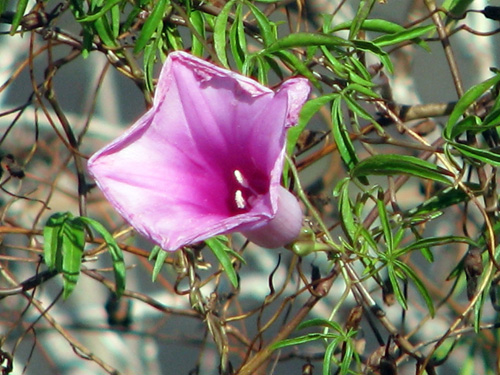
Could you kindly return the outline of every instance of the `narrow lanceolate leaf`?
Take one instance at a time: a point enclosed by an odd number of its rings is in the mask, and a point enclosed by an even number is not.
[[[161,250],[161,248],[157,255],[155,259],[155,262],[152,274],[152,281],[155,282],[163,266],[168,255],[167,251]]]
[[[65,221],[70,217],[70,213],[56,213],[49,218],[44,228],[43,234],[44,236],[44,259],[46,264],[49,269],[55,269],[57,264],[57,258],[61,256],[60,252],[61,246],[61,239],[60,235],[62,227]]]
[[[394,243],[392,231],[390,224],[389,218],[387,213],[384,201],[384,195],[382,191],[379,191],[378,197],[376,202],[380,220],[386,244],[386,251],[388,255],[392,254],[394,249]]]
[[[230,11],[237,0],[229,0],[224,6],[221,10],[217,17],[215,22],[213,35],[215,52],[216,52],[218,58],[225,68],[229,68],[229,64],[227,58],[226,50],[227,40],[226,33]]]
[[[267,49],[263,50],[264,53],[273,53],[282,50],[297,47],[322,46],[333,48],[354,46],[352,43],[342,38],[336,36],[316,33],[292,33],[282,38],[271,44]]]
[[[12,21],[11,29],[10,34],[13,36],[20,24],[26,10],[28,4],[28,0],[19,0],[17,3],[17,8]]]
[[[345,232],[349,237],[351,243],[354,243],[356,236],[357,231],[357,227],[355,219],[353,214],[354,210],[349,196],[349,179],[346,178],[338,184],[333,194],[339,196],[339,207],[341,222]]]
[[[200,11],[195,10],[191,12],[189,16],[190,17],[190,21],[195,30],[197,31],[198,35],[192,34],[192,47],[191,51],[194,56],[203,57],[204,46],[203,42],[206,38],[205,29],[205,23],[204,14]],[[198,40],[199,37],[203,38],[203,40]]]
[[[276,41],[276,36],[275,29],[271,23],[269,19],[259,8],[254,5],[249,1],[245,2],[245,3],[253,14],[256,20],[260,30],[260,34],[262,37],[264,44],[264,46],[268,46],[272,43]]]
[[[420,26],[408,29],[405,29],[395,33],[382,36],[375,39],[373,43],[379,47],[383,47],[392,45],[414,39],[422,36],[434,30],[436,26],[432,25],[428,25],[424,26]]]
[[[342,160],[350,172],[358,163],[358,159],[356,151],[350,136],[345,126],[342,112],[341,97],[339,96],[334,99],[332,106],[332,133]],[[368,181],[366,177],[361,175],[356,176],[362,184],[368,185]]]
[[[145,22],[134,47],[134,53],[138,53],[148,44],[157,28],[159,24],[162,20],[166,10],[167,6],[167,0],[159,0],[155,5],[152,11],[149,16]]]
[[[205,240],[205,242],[212,251],[220,263],[225,272],[229,279],[232,285],[236,288],[238,287],[238,276],[233,266],[230,255],[230,250],[227,245],[217,237],[216,237]]]
[[[500,74],[497,75],[479,84],[472,87],[462,96],[453,109],[453,110],[449,117],[443,133],[445,138],[449,140],[453,139],[452,135],[454,134],[454,128],[457,124],[460,118],[466,113],[468,108],[482,95],[488,90],[495,85],[500,82]]]
[[[101,8],[96,12],[77,19],[78,22],[91,22],[96,20],[104,16],[109,10],[122,1],[123,0],[107,0],[104,4],[102,8]]]
[[[97,221],[86,217],[80,217],[76,219],[92,228],[102,236],[108,247],[112,260],[116,286],[116,293],[119,297],[122,294],[125,288],[125,276],[126,270],[122,251],[111,234],[107,231],[105,227]]]
[[[335,98],[339,94],[331,94],[323,96],[307,101],[300,112],[299,120],[297,125],[289,129],[287,135],[287,151],[290,155],[292,153],[299,138],[302,132],[311,119],[322,107]]]
[[[479,160],[484,163],[497,167],[500,167],[500,153],[488,150],[482,149],[459,143],[450,142],[453,146],[457,150],[464,155],[470,158]]]
[[[360,30],[364,21],[366,20],[370,13],[372,8],[375,3],[375,0],[361,0],[358,7],[357,11],[350,28],[349,37],[350,40],[357,38]]]
[[[374,175],[407,175],[435,181],[450,185],[453,183],[449,177],[453,176],[450,172],[436,165],[412,156],[384,154],[385,155],[376,155],[362,161],[358,164],[351,171],[352,176],[356,177]]]
[[[430,316],[433,317],[435,313],[435,310],[433,304],[432,299],[423,283],[416,274],[411,267],[398,260],[397,265],[406,276],[414,283],[425,302],[427,306]]]
[[[63,225],[61,231],[62,260],[63,286],[63,298],[69,297],[76,285],[80,274],[80,270],[83,252],[85,244],[85,233],[83,225],[75,220],[67,220]]]

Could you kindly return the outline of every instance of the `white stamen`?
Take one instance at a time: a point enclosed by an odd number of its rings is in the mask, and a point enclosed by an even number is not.
[[[236,204],[239,209],[243,209],[246,207],[246,203],[241,190],[236,190],[235,195],[235,200]]]
[[[236,180],[240,185],[244,186],[244,178],[242,174],[238,169],[234,170],[234,175]]]

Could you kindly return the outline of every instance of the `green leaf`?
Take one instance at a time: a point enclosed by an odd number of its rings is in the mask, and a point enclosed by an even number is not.
[[[393,289],[395,298],[404,310],[407,310],[408,308],[407,302],[398,280],[398,277],[393,263],[387,263],[387,271],[390,283]]]
[[[92,14],[82,17],[75,19],[79,22],[88,22],[95,21],[102,17],[111,9],[116,5],[120,3],[123,0],[106,0],[100,10]]]
[[[431,24],[433,25],[419,26],[408,29],[404,29],[400,31],[387,35],[382,36],[377,38],[373,40],[373,43],[379,47],[384,47],[396,44],[410,40],[415,39],[432,31],[435,30],[435,25]]]
[[[13,18],[11,28],[10,35],[14,35],[14,34],[19,26],[26,10],[28,4],[28,0],[18,0],[17,5],[17,7]]]
[[[458,122],[461,116],[463,116],[471,105],[482,95],[489,89],[493,86],[500,82],[500,74],[497,75],[479,84],[472,87],[462,96],[453,109],[453,110],[449,117],[444,129],[443,133],[444,137],[448,140],[453,140],[454,129]]]
[[[408,216],[414,216],[432,213],[439,211],[458,204],[468,202],[470,198],[468,194],[464,191],[453,186],[450,186],[436,193],[430,198],[418,206],[408,211]],[[480,190],[480,186],[476,184],[475,186],[468,186],[474,190]]]
[[[288,130],[287,139],[287,152],[291,155],[301,134],[313,116],[325,105],[339,95],[335,93],[336,94],[332,94],[326,95],[307,101],[302,108],[300,112],[299,117],[298,124]]]
[[[61,252],[61,230],[64,223],[67,220],[71,217],[71,214],[66,212],[67,213],[55,213],[48,219],[43,231],[44,239],[44,259],[47,266],[50,270],[56,269],[57,263],[57,258],[61,257],[60,250]]]
[[[146,21],[145,22],[137,39],[133,52],[137,53],[143,50],[145,46],[149,43],[154,33],[160,25],[162,21],[167,8],[167,0],[158,0]]]
[[[282,340],[276,343],[272,344],[270,350],[273,351],[280,349],[285,347],[298,345],[322,339],[332,335],[327,335],[320,333],[311,333],[306,335],[288,339]]]
[[[358,226],[354,217],[352,204],[349,195],[349,184],[350,180],[346,178],[340,182],[335,189],[334,194],[339,197],[339,209],[341,224],[345,232],[349,237],[351,245],[354,243],[357,235]]]
[[[236,64],[237,69],[241,72],[245,59],[245,55],[247,48],[244,29],[243,24],[242,7],[242,3],[237,3],[234,19],[229,31],[229,42],[232,54]]]
[[[304,76],[317,88],[321,87],[318,80],[311,71],[303,61],[299,59],[296,55],[288,51],[277,51],[273,54],[279,58],[288,65],[294,68],[298,74]]]
[[[78,220],[89,226],[102,236],[108,247],[112,260],[116,286],[116,292],[117,296],[121,296],[125,288],[125,279],[126,269],[125,265],[122,251],[111,234],[110,234],[102,224],[97,221],[87,217],[79,217],[74,220]]]
[[[372,42],[368,41],[355,40],[353,42],[356,48],[360,50],[367,51],[372,53],[378,57],[384,66],[390,73],[394,73],[394,68],[392,63],[388,54],[379,47]]]
[[[218,260],[224,270],[234,288],[238,288],[238,276],[233,266],[230,255],[231,251],[225,243],[218,237],[216,237],[205,240],[205,242],[212,251]]]
[[[475,134],[480,128],[479,126],[481,122],[480,118],[476,116],[468,116],[458,122],[453,128],[450,133],[450,139],[454,139],[463,133],[473,130]]]
[[[192,11],[189,15],[191,24],[197,32],[201,38],[206,39],[206,35],[205,28],[206,27],[205,22],[204,14],[200,11],[196,10],[197,11]],[[203,56],[204,46],[203,42],[199,40],[197,35],[193,33],[192,38],[192,46],[191,53],[196,56],[201,57]]]
[[[168,255],[167,251],[160,249],[156,256],[155,262],[152,274],[152,281],[155,282],[165,262],[165,260],[168,256]]]
[[[342,38],[336,36],[317,33],[291,33],[271,44],[268,48],[264,49],[261,53],[269,54],[274,53],[279,51],[296,47],[320,46],[324,46],[332,48],[345,47],[353,47],[354,44]]]
[[[329,375],[333,373],[331,368],[332,362],[336,358],[334,357],[335,353],[335,349],[339,346],[337,340],[334,340],[329,343],[328,344],[325,350],[323,361],[323,375]],[[339,369],[342,371],[342,368]]]
[[[103,16],[99,18],[94,22],[94,27],[97,33],[104,45],[112,47],[119,46],[115,39],[111,28],[108,20],[106,16]]]
[[[245,4],[249,7],[255,18],[259,27],[263,42],[265,47],[269,46],[271,44],[276,41],[276,36],[275,29],[272,25],[268,17],[258,8],[249,1],[246,1]]]
[[[297,326],[297,330],[300,330],[313,327],[324,327],[332,329],[335,331],[341,332],[342,328],[337,322],[324,319],[320,318],[314,318],[301,323]]]
[[[64,222],[60,233],[62,241],[61,240],[62,254],[62,266],[61,271],[63,275],[63,298],[67,299],[74,289],[79,278],[81,264],[85,243],[85,235],[84,226],[75,219],[69,219]]]
[[[410,252],[414,250],[419,250],[423,247],[428,247],[439,246],[448,244],[453,243],[465,243],[471,245],[477,245],[473,240],[467,237],[455,236],[444,236],[442,237],[431,237],[420,239],[412,243],[397,251],[396,256],[401,256]]]
[[[231,9],[237,0],[229,0],[220,11],[217,17],[215,22],[213,35],[214,43],[214,48],[218,58],[225,68],[229,68],[229,64],[227,59],[226,48],[227,43],[226,32],[229,16]]]
[[[423,283],[418,277],[411,267],[400,261],[397,261],[397,267],[402,270],[409,279],[414,283],[424,300],[431,316],[434,317],[435,313],[433,304],[432,299]]]
[[[467,145],[453,142],[449,142],[454,148],[464,155],[470,158],[480,160],[480,161],[493,166],[498,167],[500,166],[500,154],[492,151],[481,149]]]
[[[375,3],[375,0],[361,0],[358,7],[355,17],[354,17],[350,28],[349,37],[350,40],[357,38],[360,30],[363,23],[368,17]]]
[[[358,163],[358,160],[355,148],[345,126],[342,114],[341,97],[337,96],[333,101],[332,106],[332,134],[337,146],[337,148],[344,163],[350,172]],[[364,176],[360,175],[356,176],[362,184],[368,185],[368,179]]]
[[[407,175],[437,181],[449,185],[453,183],[447,176],[452,176],[452,174],[446,170],[431,163],[412,156],[402,155],[382,154],[384,155],[376,155],[362,161],[355,166],[351,171],[352,176],[356,177],[360,176],[379,175]]]
[[[392,230],[389,219],[386,209],[384,199],[384,195],[382,191],[379,191],[376,203],[383,232],[386,245],[386,251],[389,257],[393,253],[394,249],[394,244]]]

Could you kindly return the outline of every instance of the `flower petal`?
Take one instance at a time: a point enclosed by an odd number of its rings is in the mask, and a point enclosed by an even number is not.
[[[303,79],[289,79],[276,93],[248,78],[226,70],[182,52],[174,52],[169,55],[160,75],[152,108],[123,135],[91,157],[87,167],[106,197],[124,218],[139,232],[169,251],[219,234],[249,229],[259,226],[273,218],[278,208],[277,190],[280,182],[285,146],[285,127],[295,123],[301,106],[307,98],[308,88]]]

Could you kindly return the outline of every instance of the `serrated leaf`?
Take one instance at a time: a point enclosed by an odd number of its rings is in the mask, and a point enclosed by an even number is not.
[[[108,247],[112,260],[115,279],[116,288],[115,292],[119,298],[122,294],[125,289],[126,273],[126,269],[125,265],[122,251],[111,234],[110,234],[102,224],[97,221],[87,217],[79,217],[74,220],[79,220],[93,229],[102,236]]]
[[[234,288],[238,288],[238,276],[233,266],[230,256],[230,250],[219,238],[215,237],[205,240],[205,242],[212,251],[218,260],[224,270]]]
[[[449,185],[453,184],[448,177],[452,174],[444,169],[424,160],[412,156],[402,155],[382,154],[384,155],[375,155],[358,163],[351,171],[353,177],[375,175],[408,175],[440,182]]]

